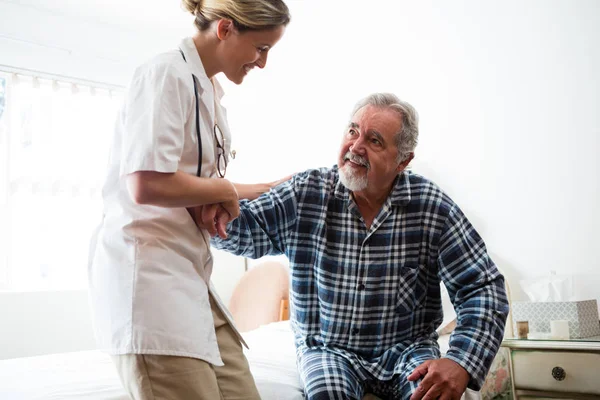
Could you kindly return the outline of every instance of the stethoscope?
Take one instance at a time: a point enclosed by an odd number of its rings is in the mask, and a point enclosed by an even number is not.
[[[199,100],[197,84],[197,79],[193,73],[192,78],[193,82],[195,98],[196,102],[196,130],[198,143],[198,147],[199,159],[197,171],[197,175],[199,178],[201,173],[202,159],[202,144],[200,130],[200,121],[199,104]],[[186,58],[181,48],[178,49],[181,54],[183,59],[187,63]]]

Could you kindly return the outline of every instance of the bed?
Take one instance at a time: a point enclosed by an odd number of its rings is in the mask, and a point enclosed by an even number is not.
[[[303,400],[301,384],[295,363],[295,352],[292,333],[288,319],[288,306],[287,299],[289,280],[288,268],[279,262],[265,262],[251,269],[242,278],[234,290],[229,306],[233,317],[243,334],[249,346],[246,354],[259,391],[263,400]],[[123,400],[127,399],[111,360],[109,356],[98,351],[85,351],[15,359],[0,361],[0,399],[5,400],[70,400],[74,399],[107,400]],[[502,350],[497,356],[481,393],[482,399],[504,398],[510,390],[510,375],[508,371],[508,355]],[[443,352],[448,349],[448,332],[440,336],[440,346]],[[451,329],[451,323],[446,328]]]

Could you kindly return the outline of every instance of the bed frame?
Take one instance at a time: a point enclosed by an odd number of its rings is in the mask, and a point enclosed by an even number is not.
[[[289,319],[289,299],[290,273],[289,269],[284,263],[275,261],[265,261],[249,269],[242,277],[234,288],[229,304],[229,309],[240,332],[246,332],[270,323]]]

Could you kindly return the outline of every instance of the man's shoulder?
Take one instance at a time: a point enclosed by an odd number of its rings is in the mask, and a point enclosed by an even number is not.
[[[456,205],[450,197],[441,187],[431,180],[421,175],[407,170],[407,177],[410,188],[411,198],[411,202],[423,203],[440,206],[443,208],[451,209]]]
[[[294,176],[294,182],[296,186],[308,189],[312,188],[321,190],[326,187],[334,185],[337,181],[338,177],[337,167],[326,167],[310,169],[304,171],[295,175]]]

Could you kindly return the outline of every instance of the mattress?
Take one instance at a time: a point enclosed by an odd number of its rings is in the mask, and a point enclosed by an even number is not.
[[[5,360],[0,361],[0,400],[71,400],[75,399],[104,400],[124,400],[128,399],[120,384],[116,371],[109,356],[98,351],[85,351]],[[301,385],[295,362],[295,350],[289,320],[267,325],[244,334],[250,349],[245,351],[258,388],[263,400],[303,400]],[[506,392],[510,387],[507,354],[501,351],[495,361],[481,394],[483,399],[491,399]],[[440,346],[443,352],[447,350],[449,335],[440,336]]]

